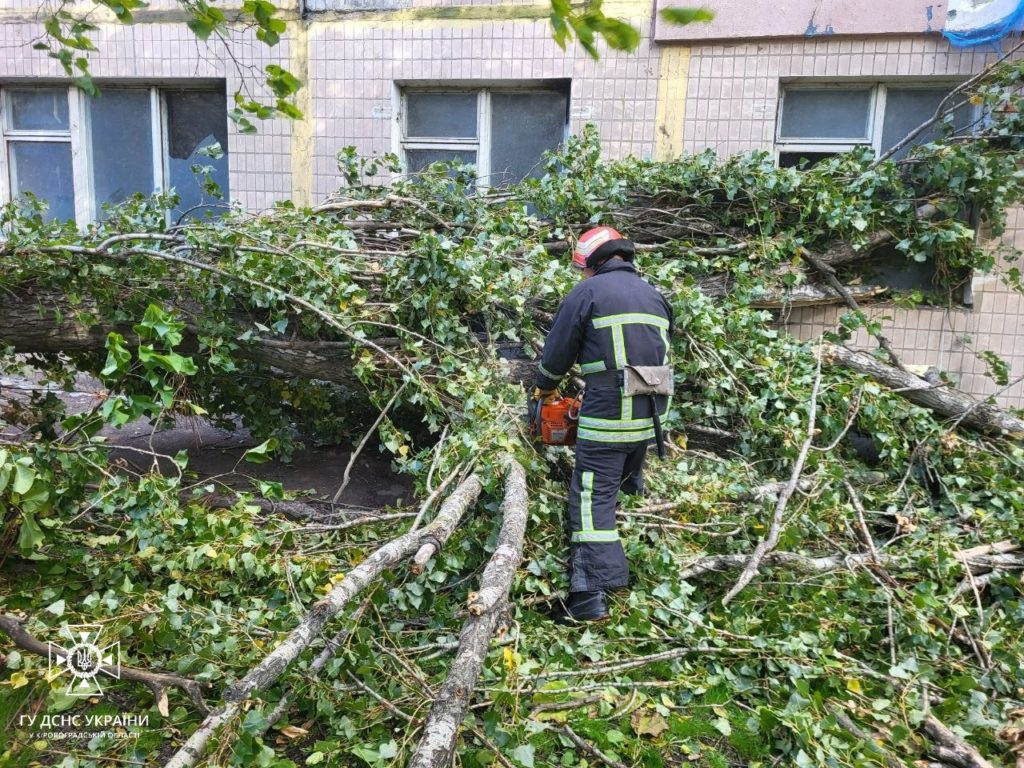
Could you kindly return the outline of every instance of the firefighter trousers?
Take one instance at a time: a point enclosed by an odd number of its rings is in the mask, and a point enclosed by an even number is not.
[[[625,443],[606,443],[579,439],[575,451],[575,466],[570,486],[567,522],[570,556],[570,592],[610,590],[628,586],[628,567],[623,547],[617,531],[615,513],[619,491],[632,495],[641,495],[643,491],[642,473],[649,441]]]

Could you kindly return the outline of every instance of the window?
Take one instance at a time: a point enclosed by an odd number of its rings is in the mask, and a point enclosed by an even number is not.
[[[933,116],[940,103],[955,85],[951,83],[801,83],[783,86],[777,128],[776,148],[779,167],[806,167],[838,153],[860,146],[871,146],[877,155],[894,146],[918,126]],[[934,263],[912,261],[890,244],[877,249],[869,261],[849,267],[845,276],[883,285],[897,291],[921,290],[944,301],[941,283]],[[969,130],[976,118],[976,109],[966,104],[952,114],[956,130]],[[935,125],[923,132],[910,144],[893,155],[894,160],[903,157],[913,145],[933,141],[940,133],[942,125]],[[969,287],[966,274],[944,278],[954,286],[959,279]]]
[[[133,86],[106,86],[96,99],[74,88],[12,86],[0,88],[0,126],[3,142],[0,164],[0,203],[30,192],[48,203],[47,218],[89,222],[102,216],[104,205],[120,203],[135,193],[149,194],[174,187],[181,201],[171,215],[174,219],[187,212],[193,216],[208,209],[209,196],[191,167],[211,166],[210,179],[227,199],[228,189],[226,97],[224,91]],[[220,146],[220,158],[214,147]]]
[[[934,83],[796,83],[783,87],[780,105],[776,144],[779,166],[788,167],[809,164],[860,145],[872,146],[877,154],[889,149],[933,115],[939,104],[955,85],[948,83],[938,85]],[[974,118],[974,109],[967,104],[954,112],[954,124],[958,130],[968,128]],[[914,144],[926,143],[939,135],[942,126],[936,125],[918,136]],[[893,156],[897,160],[910,150],[907,145]]]
[[[433,162],[454,160],[476,165],[478,177],[489,186],[500,186],[540,175],[540,162],[544,151],[555,149],[564,141],[568,125],[569,87],[564,82],[531,86],[464,89],[450,88],[406,88],[402,94],[401,127],[401,146],[408,172],[418,172]]]

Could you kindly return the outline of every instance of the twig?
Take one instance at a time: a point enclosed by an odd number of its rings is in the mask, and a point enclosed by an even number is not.
[[[593,745],[583,739],[571,729],[569,725],[565,725],[561,728],[561,732],[565,735],[578,747],[611,768],[627,768],[624,764],[611,758],[602,752]]]
[[[774,549],[779,539],[784,513],[789,500],[796,488],[815,435],[815,426],[817,411],[817,402],[821,381],[822,349],[819,344],[816,369],[809,407],[807,430],[807,435],[793,468],[789,482],[779,495],[768,536],[758,544],[736,583],[722,599],[722,604],[726,605],[754,578],[764,557]]]
[[[731,647],[697,647],[687,646],[676,648],[650,655],[632,658],[618,662],[608,662],[571,670],[560,670],[538,673],[534,675],[522,676],[522,679],[546,679],[576,677],[588,675],[600,675],[615,674],[625,671],[664,661],[669,661],[691,654],[738,653],[756,653],[760,649],[751,649]],[[609,683],[608,687],[614,687],[619,683]]]
[[[376,431],[399,396],[408,384],[408,380],[405,380],[381,411],[377,418],[365,434],[352,453],[344,471],[342,482],[332,498],[332,503],[337,503],[350,482],[350,474],[356,460],[367,443],[372,434]]]
[[[355,518],[338,523],[328,524],[317,524],[285,529],[280,533],[317,533],[338,531],[372,523],[406,519],[414,515],[410,512],[400,512],[380,515],[374,515]]]
[[[392,713],[410,723],[417,719],[402,710],[395,704],[377,692],[375,690],[352,673],[348,671],[347,676],[355,686],[369,695]]]
[[[836,706],[830,706],[829,711],[836,720],[837,724],[855,738],[862,742],[867,747],[881,757],[889,768],[904,768],[904,764],[882,749],[874,739],[863,731],[842,711]]]
[[[448,486],[456,479],[465,468],[464,464],[458,464],[445,479],[438,488],[433,491],[421,505],[410,528],[410,531],[417,529],[422,521],[427,511]]]
[[[991,764],[971,745],[948,729],[941,721],[929,713],[922,723],[922,729],[933,743],[932,753],[943,762],[964,768],[992,768]]]

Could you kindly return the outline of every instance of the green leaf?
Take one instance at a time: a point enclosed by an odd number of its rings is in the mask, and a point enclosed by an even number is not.
[[[15,465],[15,477],[12,489],[13,493],[20,495],[26,494],[31,488],[36,478],[36,470],[27,462],[31,460],[21,459]]]
[[[45,608],[45,610],[55,616],[60,617],[65,612],[65,601],[62,599],[56,601]]]
[[[609,46],[615,50],[632,51],[638,47],[640,40],[640,31],[628,23],[618,19],[606,18],[597,28]]]
[[[29,554],[39,546],[44,540],[44,535],[42,530],[31,513],[22,511],[22,522],[19,529],[18,546],[22,554]]]
[[[243,459],[251,463],[263,463],[270,461],[272,452],[277,449],[279,440],[275,437],[271,437],[259,445],[248,450],[243,454]]]
[[[534,768],[535,749],[533,745],[527,744],[523,744],[515,748],[511,753],[511,757],[517,762],[525,768]]]
[[[127,371],[131,361],[131,354],[125,345],[125,339],[120,333],[110,332],[107,337],[105,344],[108,354],[104,367],[100,372],[102,376],[111,376],[116,373],[121,375]]]
[[[267,80],[267,84],[278,98],[285,98],[299,90],[303,84],[296,77],[289,72],[278,65],[270,64],[265,67],[268,76]]]
[[[714,12],[706,8],[692,8],[668,7],[660,10],[659,14],[663,20],[669,23],[677,25],[685,25],[698,22],[711,22],[715,17]]]
[[[717,730],[725,736],[729,736],[732,734],[732,730],[730,722],[726,717],[718,717],[712,723]]]

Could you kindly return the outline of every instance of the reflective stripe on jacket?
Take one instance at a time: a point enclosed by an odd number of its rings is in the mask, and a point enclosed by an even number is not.
[[[662,294],[638,275],[631,263],[612,258],[593,275],[577,284],[561,304],[546,339],[536,383],[542,390],[555,388],[575,362],[579,362],[584,375],[620,369],[627,364],[643,366],[668,364],[669,341],[673,328],[673,310]],[[612,443],[633,442],[654,438],[654,427],[649,397],[625,397],[619,387],[587,387],[581,412],[578,439]],[[670,398],[659,396],[657,400],[659,415],[667,410]]]

